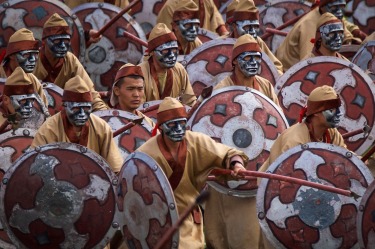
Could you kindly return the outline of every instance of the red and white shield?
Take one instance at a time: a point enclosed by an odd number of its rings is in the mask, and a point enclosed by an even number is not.
[[[120,226],[129,248],[153,248],[166,232],[170,228],[177,223],[178,218],[177,207],[171,187],[167,178],[160,167],[151,157],[144,153],[140,152],[134,152],[126,159],[120,173],[120,183],[117,189],[118,200],[117,204],[122,216]],[[178,231],[173,236],[163,248],[178,248],[179,238]]]
[[[353,0],[353,13],[352,17],[354,22],[354,24],[358,25],[360,29],[364,32],[369,35],[373,32],[375,31],[375,2],[372,0]]]
[[[361,68],[365,73],[369,75],[372,80],[375,81],[375,41],[369,41],[360,48],[355,55],[352,60],[352,62]]]
[[[141,39],[146,40],[144,32],[139,24],[128,14],[125,14],[119,19],[104,32],[99,42],[92,44],[87,48],[83,64],[95,85],[95,89],[102,91],[111,89],[116,73],[121,66],[126,63],[138,64],[142,57],[145,51],[144,47],[129,40],[123,36],[123,32],[127,31]],[[80,20],[85,30],[94,29],[99,30],[122,10],[122,9],[110,4],[104,3],[86,3],[76,7],[72,11]]]
[[[203,28],[199,28],[198,33],[198,37],[202,43],[203,43],[219,38],[219,35],[216,33],[209,30]]]
[[[63,93],[63,89],[53,83],[43,83],[43,89],[47,98],[48,102],[48,110],[51,116],[61,111],[62,109],[62,103],[63,105],[62,99]]]
[[[375,222],[374,218],[375,202],[375,182],[372,182],[368,188],[363,196],[359,206],[359,209],[357,217],[357,232],[359,244],[360,248],[372,248],[373,245],[375,245]]]
[[[345,142],[349,149],[361,155],[372,143],[375,136],[375,130],[374,126],[375,118],[375,113],[372,111],[375,104],[375,87],[371,79],[358,67],[352,63],[338,58],[325,56],[320,56],[301,61],[292,67],[280,77],[275,87],[275,91],[278,96],[280,104],[290,124],[294,124],[298,119],[301,108],[306,105],[308,96],[312,90],[319,86],[326,85],[332,86],[340,96],[342,105],[340,109],[343,115],[339,124],[339,132],[344,133],[360,129],[366,124],[372,128],[366,138],[361,134],[348,138]]]
[[[115,175],[111,170],[108,164],[102,157],[85,147],[76,144],[66,143],[57,143],[38,147],[34,150],[28,152],[21,156],[7,172],[2,181],[0,196],[1,200],[0,217],[6,231],[17,248],[102,248],[108,243],[119,226],[118,219],[118,211],[116,207],[116,195],[114,186],[118,183]]]
[[[267,179],[262,179],[257,193],[257,209],[259,221],[264,234],[271,243],[278,248],[358,248],[358,244],[356,229],[356,218],[361,197],[357,198],[345,196],[334,193],[282,181]],[[331,144],[321,143],[310,143],[294,147],[281,155],[270,165],[268,172],[275,174],[284,175],[351,191],[362,197],[368,186],[374,179],[366,165],[356,156],[348,150]]]
[[[249,162],[246,167],[249,170],[258,170],[259,168],[268,157],[271,146],[281,132],[285,130],[288,126],[286,119],[280,109],[268,98],[256,90],[239,86],[233,86],[220,89],[214,91],[211,97],[202,102],[191,118],[188,122],[192,131],[202,132],[217,141],[243,151],[249,158]],[[243,197],[254,196],[256,192],[257,186],[256,180],[229,181],[219,180],[217,181],[209,181],[208,183],[217,190],[222,193]]]

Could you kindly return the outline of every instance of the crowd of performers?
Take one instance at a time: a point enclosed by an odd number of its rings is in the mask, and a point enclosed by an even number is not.
[[[194,200],[205,185],[207,175],[214,168],[219,167],[232,170],[235,178],[241,170],[245,170],[248,159],[244,152],[216,142],[207,135],[188,130],[186,105],[191,107],[196,104],[197,99],[189,80],[189,76],[183,65],[177,61],[178,55],[186,55],[203,44],[197,36],[199,27],[218,33],[220,39],[228,37],[237,39],[233,47],[231,60],[233,66],[232,73],[215,86],[215,90],[229,86],[245,86],[261,92],[279,107],[279,101],[269,80],[259,76],[262,52],[268,55],[280,75],[303,59],[319,56],[332,56],[347,60],[339,51],[343,44],[360,44],[374,38],[343,18],[346,0],[323,0],[312,3],[312,10],[297,22],[274,54],[259,36],[259,11],[252,0],[232,0],[227,9],[225,22],[212,1],[184,0],[167,0],[160,12],[157,23],[147,36],[148,50],[140,65],[124,64],[117,72],[108,101],[103,100],[78,58],[70,51],[71,33],[65,20],[57,14],[53,14],[44,25],[41,45],[34,37],[33,33],[25,27],[17,31],[10,37],[0,69],[0,76],[6,79],[1,101],[0,132],[16,129],[21,121],[30,117],[35,101],[44,106],[49,106],[41,82],[51,82],[63,89],[63,109],[51,117],[46,110],[46,119],[35,135],[31,148],[57,142],[69,142],[85,146],[102,156],[116,174],[120,171],[124,161],[113,138],[113,131],[105,121],[92,113],[102,110],[119,109],[141,117],[153,128],[153,136],[136,150],[145,152],[157,162],[168,178],[173,191],[179,213],[183,212]],[[205,205],[204,213],[199,207],[179,227],[179,248],[273,248],[261,233],[258,221],[255,197],[241,198],[225,195],[209,187],[211,197]],[[300,120],[282,133],[272,146],[269,157],[258,170],[264,171],[285,151],[295,146],[310,142],[330,143],[346,148],[345,141],[336,128],[342,114],[340,110],[341,102],[339,96],[331,86],[320,86],[310,93]],[[158,109],[156,122],[137,110],[143,102],[163,99]],[[64,1],[71,8],[85,1]],[[124,1],[112,1],[121,8],[129,4]],[[85,37],[89,39],[96,31],[90,29]],[[100,37],[95,38],[92,42],[100,41]],[[127,248],[124,242],[121,247]]]

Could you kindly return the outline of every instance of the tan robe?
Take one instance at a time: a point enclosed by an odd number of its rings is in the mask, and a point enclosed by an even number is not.
[[[101,98],[98,92],[95,90],[94,85],[91,79],[76,56],[69,51],[64,58],[64,63],[61,70],[53,83],[60,87],[60,88],[64,89],[66,82],[70,79],[77,75],[78,75],[87,83],[89,88],[91,91],[93,99],[92,104],[93,102],[93,111],[104,110],[110,109],[108,107]],[[49,74],[43,65],[41,60],[39,56],[37,64],[34,70],[34,75],[40,80],[44,81]]]
[[[311,54],[306,55],[305,59],[304,57],[303,60],[310,58],[312,58],[320,56],[324,56],[325,55],[320,55],[313,51],[314,52],[309,53]],[[335,57],[338,58],[348,61],[351,61],[349,60],[344,56],[341,54],[337,52],[336,51]]]
[[[173,84],[171,93],[170,97],[174,97],[174,98],[178,97],[183,94],[188,98],[182,98],[184,104],[191,106],[195,103],[196,97],[189,80],[188,75],[184,67],[183,67],[178,61],[172,69],[173,75]],[[144,61],[143,63],[139,64],[142,70],[144,76],[145,88],[145,97],[143,100],[144,102],[161,99],[157,84],[153,78],[150,71],[150,65],[148,61]]]
[[[89,120],[89,129],[88,142],[87,147],[103,157],[109,164],[112,170],[116,173],[120,171],[124,160],[121,155],[117,146],[114,141],[112,131],[110,127],[104,120],[100,118],[95,115],[90,115],[90,119],[92,120],[92,124]],[[70,142],[64,130],[63,122],[61,117],[61,113],[59,112],[45,121],[44,123],[38,130],[31,145],[32,148],[46,144],[58,142]]]
[[[193,41],[195,42],[179,42],[179,47],[180,51],[179,55],[185,55],[189,54],[195,49],[199,47],[203,44],[199,38],[198,37]]]
[[[279,75],[282,75],[284,71],[283,70],[283,66],[281,62],[272,52],[268,47],[266,43],[265,43],[258,35],[256,39],[263,53],[264,52],[268,56],[275,66]]]
[[[362,45],[370,41],[374,41],[375,39],[375,30],[373,33],[366,37],[366,38],[362,43]]]
[[[213,32],[217,32],[217,30],[221,25],[225,25],[224,21],[213,0],[204,0],[204,12],[205,16],[204,23],[200,25],[203,28],[209,30]],[[172,29],[171,24],[174,11],[179,8],[180,0],[168,0],[160,11],[157,18],[157,23],[164,23],[170,29]],[[199,0],[194,0],[194,1],[199,9]]]
[[[174,195],[178,209],[178,213],[182,214],[195,199],[203,187],[209,173],[214,167],[225,168],[228,160],[235,155],[240,155],[247,162],[247,156],[242,152],[215,141],[206,135],[196,132],[186,131],[185,140],[187,144],[187,152],[184,171],[182,178],[178,185],[174,191]],[[180,237],[179,249],[191,249],[204,248],[203,219],[201,224],[194,223],[191,213],[180,227],[179,231]],[[157,136],[163,136],[160,134],[155,137],[153,137],[144,144],[137,150],[146,153],[154,159],[162,169],[168,179],[173,172],[170,166],[160,150],[157,141]],[[230,210],[230,212],[238,212],[235,210]]]
[[[143,119],[144,117],[143,122],[145,122],[153,128],[155,127],[155,123],[152,119],[141,112],[137,110],[134,111],[136,111],[136,115],[140,116],[138,117],[143,117]]]
[[[64,0],[65,4],[72,9],[75,8],[75,7],[85,3],[90,3],[95,2],[93,3],[99,2],[103,3],[104,2],[108,2],[110,1],[96,0]],[[127,0],[114,0],[114,5],[118,7],[123,8],[129,4],[129,1]]]
[[[311,39],[316,37],[315,36],[317,25],[320,15],[319,8],[316,8],[307,14],[303,17],[295,24],[293,28],[288,34],[282,43],[279,47],[276,52],[276,56],[281,62],[284,67],[284,71],[287,71],[291,67],[300,61],[308,54],[312,51],[313,47],[313,43],[311,43]],[[349,41],[355,39],[344,24],[344,42]]]

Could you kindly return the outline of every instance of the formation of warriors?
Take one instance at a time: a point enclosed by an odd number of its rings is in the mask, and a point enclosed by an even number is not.
[[[243,198],[225,194],[206,184],[207,177],[213,169],[226,169],[231,171],[230,179],[237,181],[243,180],[248,165],[254,159],[241,150],[242,146],[233,146],[219,142],[213,133],[204,134],[190,129],[188,123],[203,101],[190,82],[188,73],[182,62],[178,61],[179,55],[187,56],[203,46],[198,34],[201,28],[218,34],[216,40],[235,39],[229,60],[232,69],[225,77],[214,83],[213,95],[231,87],[241,87],[259,92],[273,107],[272,112],[283,113],[283,106],[272,82],[263,76],[261,63],[268,57],[279,77],[301,61],[321,56],[327,56],[350,62],[340,51],[344,44],[359,44],[373,39],[373,34],[366,34],[344,18],[345,0],[329,0],[311,1],[311,11],[296,22],[274,54],[259,34],[260,28],[259,11],[253,0],[233,0],[227,5],[225,21],[212,0],[167,0],[158,15],[157,22],[147,36],[147,50],[138,64],[127,62],[118,69],[106,98],[100,91],[80,60],[70,50],[72,34],[69,24],[63,17],[56,13],[50,16],[43,26],[41,41],[36,40],[32,31],[25,27],[15,31],[8,40],[6,50],[1,60],[0,75],[5,81],[1,96],[0,135],[26,126],[27,120],[38,111],[43,118],[27,151],[31,151],[44,145],[60,142],[74,143],[88,148],[103,157],[114,173],[119,174],[125,161],[115,139],[115,132],[108,122],[96,115],[97,111],[116,110],[128,113],[133,117],[141,118],[151,128],[150,138],[137,146],[134,151],[144,153],[153,158],[164,173],[172,189],[178,213],[183,214],[204,188],[211,194],[204,205],[195,207],[179,227],[179,248],[275,248],[259,226],[256,195]],[[269,168],[283,153],[296,146],[312,142],[331,144],[347,149],[346,142],[338,129],[343,113],[343,105],[339,90],[326,82],[318,82],[313,90],[306,93],[305,105],[296,121],[275,138],[269,146],[267,154],[256,162],[258,171],[267,172]],[[43,89],[44,82],[49,82],[62,89],[62,107],[52,116],[48,110],[50,100]],[[156,118],[149,117],[142,104],[158,100]],[[86,40],[95,45],[102,37],[94,37],[98,30],[89,30],[85,32]],[[108,243],[107,248],[127,248],[126,238],[120,243]],[[65,5],[72,8],[89,1],[65,1]],[[127,7],[129,1],[108,1],[121,8]],[[375,172],[371,159],[366,161],[371,173]]]

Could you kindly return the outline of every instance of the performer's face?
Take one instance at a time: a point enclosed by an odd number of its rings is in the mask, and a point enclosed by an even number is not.
[[[246,77],[250,77],[256,75],[258,75],[260,71],[261,57],[261,53],[259,52],[242,52],[236,59],[240,70]]]
[[[336,108],[332,109],[326,110],[322,112],[324,117],[325,117],[327,123],[329,127],[329,128],[333,128],[338,127],[339,122],[342,115],[339,108]]]
[[[177,118],[179,119],[174,119],[166,122],[161,125],[161,128],[164,134],[171,140],[175,142],[177,142],[182,141],[185,135],[186,131],[186,125],[187,119],[185,118]]]
[[[198,33],[200,22],[198,19],[185,19],[187,20],[182,20],[178,21],[177,25],[180,32],[183,38],[188,42],[194,42],[198,35]]]
[[[177,41],[171,41],[166,43],[165,43],[157,47],[154,51],[155,56],[160,65],[165,68],[170,68],[174,67],[177,61],[178,53],[178,46]]]
[[[120,105],[121,109],[125,110],[123,111],[133,112],[140,106],[142,99],[144,96],[144,81],[142,77],[137,78],[129,77],[123,77],[113,88],[113,93],[118,97],[118,101]]]
[[[241,21],[236,21],[236,24],[238,36],[241,36],[245,34],[249,34],[255,38],[257,37],[259,30],[259,21],[257,20],[245,20]]]
[[[30,117],[32,113],[33,104],[35,99],[35,94],[28,94],[24,95],[11,95],[10,97],[11,103],[15,111],[16,112],[20,114],[22,119],[26,119]]]
[[[344,0],[337,0],[330,3],[329,3],[325,6],[326,10],[334,15],[339,19],[342,19],[344,15],[344,10],[346,5],[346,1]]]
[[[32,73],[35,67],[39,52],[38,50],[24,50],[16,53],[15,54],[15,59],[17,60],[18,66],[19,66],[27,73]]]
[[[320,27],[320,32],[322,39],[322,43],[321,45],[328,49],[332,51],[338,51],[341,49],[344,37],[344,31],[342,23],[331,23]]]
[[[67,53],[70,47],[70,36],[68,35],[54,35],[46,38],[47,45],[48,47],[51,51],[55,58],[63,58]]]
[[[90,114],[92,110],[92,103],[90,102],[65,102],[64,104],[68,119],[71,124],[75,126],[83,126],[88,121]]]

